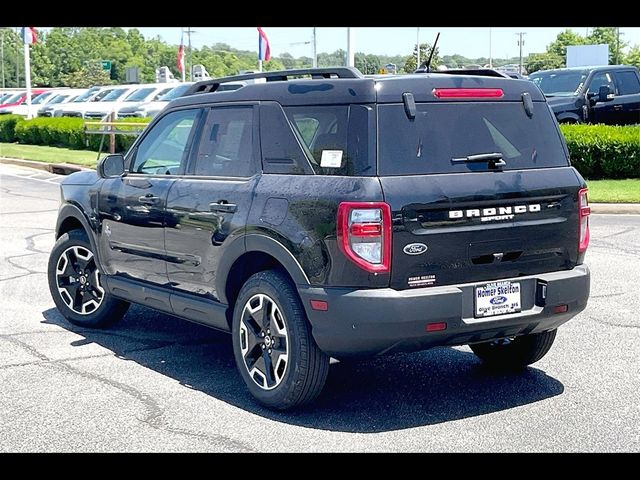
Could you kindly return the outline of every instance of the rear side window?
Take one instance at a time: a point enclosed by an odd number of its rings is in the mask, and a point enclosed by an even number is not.
[[[637,76],[635,72],[631,71],[616,71],[615,75],[617,82],[619,95],[625,95],[636,94],[640,93],[640,81]]]
[[[328,175],[369,176],[375,174],[375,149],[374,136],[375,128],[374,117],[375,113],[373,108],[365,105],[325,105],[323,106],[307,106],[285,107],[285,112],[300,140],[313,169],[317,174]]]
[[[508,170],[568,166],[568,161],[551,112],[545,102],[534,102],[533,115],[529,118],[520,102],[486,102],[478,103],[464,102],[418,104],[415,120],[408,119],[402,104],[379,105],[378,110],[379,135],[378,139],[379,161],[378,167],[380,176],[487,171],[488,163],[455,163],[451,160],[474,155],[492,153],[501,153],[506,165],[503,169]]]

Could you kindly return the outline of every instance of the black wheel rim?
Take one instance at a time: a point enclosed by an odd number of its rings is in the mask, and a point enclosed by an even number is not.
[[[264,294],[256,294],[247,301],[243,309],[240,322],[239,335],[240,348],[244,365],[250,377],[256,385],[265,390],[271,390],[277,387],[282,381],[286,373],[288,365],[288,334],[285,319],[274,300]]]
[[[100,282],[100,276],[93,253],[87,248],[80,246],[74,246],[68,248],[60,255],[56,264],[56,279],[58,291],[63,302],[74,312],[81,315],[88,315],[97,311],[104,299],[104,290]]]

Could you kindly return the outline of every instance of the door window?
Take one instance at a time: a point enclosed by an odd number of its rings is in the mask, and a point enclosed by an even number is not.
[[[619,95],[627,95],[636,94],[640,93],[640,81],[638,77],[634,71],[616,71],[615,74],[617,80]]]
[[[253,106],[245,107],[217,107],[210,110],[203,128],[195,159],[194,174],[198,176],[247,177],[256,173],[254,154],[253,135],[254,124],[253,119]]]
[[[600,86],[608,86],[611,92],[615,94],[616,90],[612,75],[610,72],[602,72],[594,75],[589,86],[588,93],[593,93],[598,94]]]
[[[181,167],[185,162],[192,131],[199,109],[190,109],[172,112],[163,117],[159,122],[154,125],[150,131],[136,148],[131,173],[162,175],[174,175],[180,173]]]

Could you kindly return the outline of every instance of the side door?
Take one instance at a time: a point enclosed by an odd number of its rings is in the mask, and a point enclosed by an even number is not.
[[[147,130],[139,143],[131,150],[127,160],[127,173],[123,177],[105,180],[101,188],[98,201],[98,208],[101,225],[98,243],[102,262],[107,274],[122,274],[137,279],[160,284],[167,284],[167,276],[164,241],[165,209],[168,192],[179,174],[184,172],[196,124],[201,114],[201,109],[186,109],[171,112],[164,116]]]
[[[620,100],[617,96],[617,91],[612,71],[596,72],[592,77],[588,88],[587,95],[591,94],[595,94],[594,101],[596,102],[591,109],[591,117],[589,120],[590,123],[616,124],[619,116],[620,104]],[[598,102],[597,97],[600,86],[608,86],[611,92],[614,96],[613,100],[605,102]]]
[[[171,186],[167,201],[167,220],[165,232],[169,280],[173,287],[192,293],[203,295],[218,300],[215,283],[218,265],[226,249],[234,243],[234,248],[243,248],[241,237],[244,233],[254,190],[260,175],[259,160],[257,106],[249,103],[209,107],[195,143],[186,173]],[[237,237],[240,243],[234,242]]]
[[[615,70],[614,75],[618,90],[618,97],[615,99],[620,101],[619,124],[640,124],[640,79],[636,70]]]

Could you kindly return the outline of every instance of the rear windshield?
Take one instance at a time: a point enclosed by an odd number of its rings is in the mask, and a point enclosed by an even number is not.
[[[378,123],[379,127],[378,144],[379,158],[378,167],[380,176],[443,173],[453,173],[488,170],[488,162],[468,163],[451,161],[479,154],[500,153],[506,163],[505,170],[567,166],[568,162],[563,146],[547,104],[543,102],[534,102],[533,115],[529,118],[521,102],[506,102],[458,103],[424,103],[415,105],[417,110],[415,120],[408,119],[403,104],[378,105]]]

